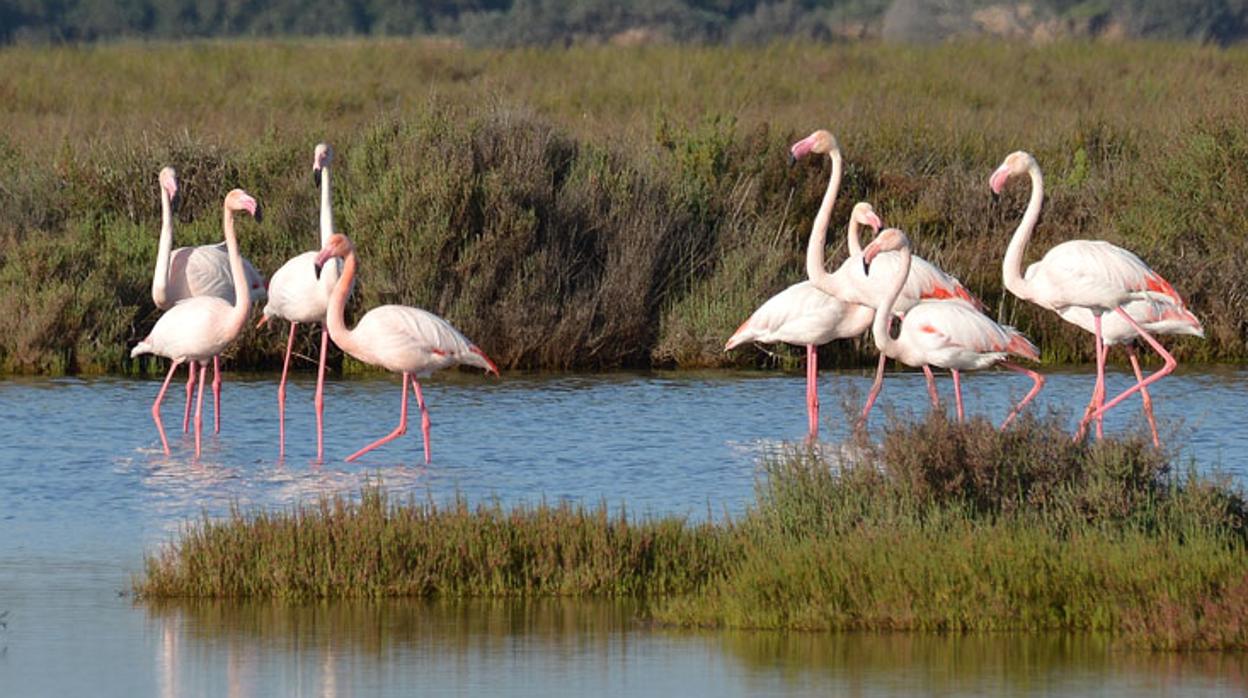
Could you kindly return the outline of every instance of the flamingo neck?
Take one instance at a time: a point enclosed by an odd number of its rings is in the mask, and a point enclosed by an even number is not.
[[[829,275],[825,267],[825,257],[826,235],[830,220],[831,213],[835,203],[842,175],[842,160],[839,148],[834,146],[829,153],[832,163],[832,172],[819,209],[814,221],[806,255],[806,263],[808,278],[819,287]]]
[[[241,331],[250,310],[251,300],[250,288],[247,279],[235,232],[233,212],[227,206],[223,210],[223,225],[224,235],[235,292],[235,301],[230,317],[230,328],[234,336]]]
[[[330,165],[326,164],[321,169],[320,236],[322,249],[328,242],[330,237],[333,233],[333,226]]]
[[[347,252],[341,273],[330,294],[327,306],[326,317],[326,326],[333,342],[345,351],[355,354],[355,344],[352,331],[346,327],[344,318],[346,301],[351,289],[356,271],[356,259],[354,248]]]
[[[872,333],[877,349],[883,354],[888,355],[895,342],[891,337],[889,332],[892,319],[893,308],[904,287],[910,271],[912,256],[910,247],[907,243],[901,248],[900,253],[901,262],[890,289],[875,314],[872,326]]]
[[[862,247],[859,234],[860,225],[857,219],[851,216],[847,231],[847,243],[848,249],[850,256],[862,254]]]
[[[1022,263],[1026,247],[1030,240],[1039,216],[1044,195],[1042,174],[1037,164],[1033,160],[1028,169],[1032,185],[1031,195],[1023,217],[1010,242],[1003,260],[1003,281],[1007,289],[1017,297],[1026,299],[1030,297],[1029,284],[1022,276]]]
[[[167,309],[170,305],[166,290],[168,279],[171,253],[173,242],[172,201],[167,191],[161,186],[162,218],[158,252],[152,284],[152,298],[158,309]]]

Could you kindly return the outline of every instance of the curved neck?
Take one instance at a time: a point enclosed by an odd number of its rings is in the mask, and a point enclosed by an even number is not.
[[[354,353],[355,345],[351,330],[346,327],[344,317],[346,301],[351,289],[356,270],[356,256],[353,248],[346,255],[343,268],[330,294],[328,301],[325,322],[331,339],[343,350]]]
[[[320,230],[320,239],[322,249],[328,242],[330,237],[333,233],[333,227],[330,166],[328,164],[322,167],[321,174]]]
[[[872,326],[873,337],[878,350],[886,355],[894,342],[889,331],[892,319],[892,310],[907,280],[911,265],[911,251],[909,245],[904,245],[900,251],[901,263],[893,281],[893,285],[876,311]]]
[[[851,216],[847,231],[847,241],[848,249],[850,256],[862,254],[862,248],[859,233],[859,229],[860,225],[855,217]]]
[[[173,242],[172,203],[168,193],[162,185],[161,189],[162,219],[158,251],[152,284],[152,297],[155,304],[159,309],[166,309],[169,305],[166,290],[169,272],[171,251]]]
[[[842,161],[839,149],[833,148],[829,153],[832,163],[832,173],[819,210],[814,221],[806,255],[806,265],[808,278],[818,285],[828,274],[825,267],[825,255],[826,235],[842,175]]]
[[[250,309],[251,299],[249,286],[235,233],[233,212],[226,206],[223,211],[223,228],[231,272],[234,284],[235,298],[233,309],[230,315],[230,326],[236,335],[242,329]]]
[[[1022,276],[1022,264],[1024,253],[1038,219],[1043,199],[1043,179],[1038,165],[1033,161],[1028,170],[1032,184],[1031,196],[1023,217],[1010,242],[1003,260],[1003,281],[1007,289],[1016,296],[1025,299],[1030,297],[1028,283]]]

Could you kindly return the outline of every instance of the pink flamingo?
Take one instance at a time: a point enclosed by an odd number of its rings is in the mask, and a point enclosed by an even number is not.
[[[998,195],[1010,177],[1026,173],[1031,177],[1032,191],[1025,213],[1009,244],[1003,262],[1003,277],[1006,288],[1016,296],[1060,313],[1070,308],[1082,308],[1091,314],[1097,364],[1097,377],[1092,398],[1093,409],[1088,410],[1081,421],[1075,439],[1082,438],[1090,421],[1096,419],[1137,391],[1141,391],[1174,370],[1178,362],[1123,306],[1135,300],[1156,300],[1182,310],[1185,304],[1172,285],[1131,252],[1104,241],[1082,240],[1067,241],[1051,248],[1040,261],[1028,266],[1025,274],[1021,273],[1024,253],[1038,219],[1043,199],[1043,177],[1033,156],[1022,150],[1008,155],[990,177],[990,188]],[[1136,335],[1144,339],[1164,360],[1164,366],[1146,378],[1140,375],[1136,383],[1108,402],[1103,401],[1105,389],[1105,348],[1103,318],[1107,313],[1116,313]]]
[[[425,463],[431,463],[430,418],[417,377],[429,376],[433,371],[457,365],[476,366],[498,375],[497,367],[478,347],[442,318],[418,308],[398,305],[383,305],[371,310],[361,318],[354,329],[347,329],[344,320],[344,311],[347,297],[355,276],[356,260],[353,244],[345,235],[333,234],[316,258],[315,264],[318,269],[332,258],[345,258],[343,269],[330,295],[326,316],[329,335],[342,350],[359,360],[402,374],[403,392],[399,425],[390,433],[347,457],[345,461],[351,461],[405,433],[407,428],[407,384],[410,379],[422,417]]]
[[[251,294],[235,233],[233,216],[235,211],[247,211],[259,222],[261,215],[255,199],[240,189],[234,189],[225,197],[223,209],[223,230],[233,284],[234,301],[228,302],[217,296],[193,296],[178,303],[162,315],[148,336],[137,344],[131,352],[131,357],[149,353],[170,358],[172,363],[152,408],[152,415],[158,429],[165,454],[169,455],[170,451],[160,416],[160,405],[174,372],[181,363],[188,360],[199,364],[199,389],[195,418],[196,458],[201,454],[202,402],[207,360],[218,356],[241,332],[250,308]]]
[[[172,216],[179,200],[176,173],[172,167],[164,167],[159,174],[162,205],[162,223],[157,257],[152,286],[152,297],[157,309],[168,310],[181,301],[191,297],[208,296],[220,298],[231,304],[235,302],[235,285],[232,277],[229,257],[224,243],[173,249],[173,227]],[[247,260],[243,259],[244,272],[253,300],[261,300],[265,298],[264,279]],[[220,433],[220,396],[221,384],[219,357],[214,356],[213,392],[214,396],[214,432]],[[189,420],[196,361],[188,361],[188,375],[183,424],[183,433],[189,431]]]
[[[884,354],[912,367],[928,365],[950,369],[953,378],[958,418],[964,420],[959,371],[983,369],[997,364],[1030,377],[1033,381],[1032,388],[1007,416],[1000,427],[1003,431],[1044,386],[1044,376],[1006,360],[1007,356],[1014,355],[1034,360],[1039,359],[1036,347],[1014,328],[999,325],[968,303],[957,301],[925,301],[912,306],[903,317],[897,339],[893,339],[889,332],[894,305],[905,287],[912,262],[909,240],[901,230],[892,228],[882,231],[864,251],[861,257],[864,265],[871,266],[884,252],[895,251],[900,253],[892,281],[879,305],[872,327],[876,347]]]
[[[813,441],[817,437],[819,406],[817,391],[817,346],[838,339],[859,336],[869,328],[875,311],[870,307],[846,302],[819,290],[809,281],[802,281],[787,288],[769,299],[752,314],[726,342],[725,351],[749,341],[764,343],[782,342],[807,346],[807,376],[808,439]],[[858,225],[868,225],[878,229],[882,223],[870,205],[864,202],[856,205],[851,215],[849,234],[851,240],[858,240]],[[815,226],[827,227],[828,215],[819,215]],[[812,234],[810,245],[822,245],[822,241]]]
[[[278,393],[279,435],[279,457],[284,457],[285,433],[284,419],[287,376],[297,323],[322,323],[320,354],[314,403],[316,415],[317,462],[323,462],[323,389],[327,355],[328,331],[324,323],[330,294],[340,274],[341,262],[332,263],[318,275],[314,263],[320,250],[312,250],[287,260],[271,277],[268,292],[269,298],[258,326],[275,317],[289,320],[290,328]],[[320,218],[321,246],[326,245],[333,231],[330,166],[333,151],[328,144],[320,143],[314,149],[313,177],[321,191]]]
[[[884,254],[878,260],[876,276],[869,278],[861,262],[862,247],[855,227],[851,227],[847,234],[849,256],[834,274],[827,272],[824,252],[827,223],[842,175],[842,158],[835,138],[826,130],[819,130],[790,147],[790,157],[793,162],[811,153],[828,154],[832,162],[832,174],[824,200],[814,225],[806,259],[808,278],[819,289],[844,301],[876,308],[882,297],[881,290],[899,262],[896,254]],[[982,304],[957,279],[920,257],[913,255],[911,271],[894,311],[900,315],[920,300],[960,299],[982,309]],[[886,358],[882,355],[858,425],[864,425],[881,389]],[[934,407],[939,407],[939,399],[930,367],[923,366],[930,398]]]
[[[1127,313],[1147,330],[1154,334],[1167,334],[1204,336],[1203,328],[1199,320],[1188,310],[1169,299],[1152,298],[1147,300],[1133,300],[1122,306]],[[1102,317],[1103,353],[1107,355],[1109,346],[1123,345],[1129,357],[1137,382],[1143,382],[1143,376],[1134,342],[1139,336],[1130,325],[1116,313]],[[1091,333],[1095,332],[1094,315],[1087,308],[1079,306],[1069,306],[1058,313],[1061,317]],[[1160,448],[1161,444],[1156,426],[1151,398],[1146,387],[1141,389],[1143,411],[1149,425],[1155,447]],[[1085,414],[1098,408],[1104,400],[1103,390],[1094,394]],[[1096,418],[1096,431],[1098,439],[1103,436],[1103,419]]]

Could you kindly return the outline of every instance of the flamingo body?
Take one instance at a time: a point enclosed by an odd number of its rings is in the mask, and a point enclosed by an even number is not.
[[[268,301],[263,310],[264,316],[281,318],[292,322],[311,323],[324,323],[330,293],[340,274],[341,260],[325,264],[318,279],[315,269],[316,251],[308,251],[290,259],[271,275],[268,292]]]
[[[958,302],[938,302],[926,301],[913,306],[903,318],[898,336],[887,355],[908,365],[916,367],[927,365],[960,370],[978,370],[992,366],[1014,355],[1034,360],[1039,358],[1037,348],[1014,328],[1000,325],[969,305]]]
[[[780,342],[798,345],[821,345],[837,339],[860,336],[869,328],[875,311],[869,307],[845,302],[821,291],[808,280],[790,286],[769,299],[750,316],[726,343],[725,349],[730,350],[744,343],[753,341],[766,344]]]
[[[160,309],[168,309],[186,299],[203,296],[217,297],[232,305],[235,300],[234,282],[230,270],[229,255],[223,242],[219,244],[177,248],[170,253],[169,270],[165,290],[167,302]],[[243,258],[244,274],[253,303],[267,297],[264,280],[251,263]]]
[[[235,306],[218,297],[199,296],[185,299],[164,313],[159,319],[148,336],[138,343],[131,352],[131,357],[149,353],[179,361],[206,361],[218,355],[236,338],[239,331],[229,328],[227,321]]]
[[[1204,336],[1203,325],[1188,309],[1172,301],[1152,298],[1130,301],[1121,307],[1140,325],[1150,333],[1157,334]],[[1102,342],[1107,345],[1119,345],[1131,342],[1139,337],[1139,333],[1117,313],[1102,316]],[[1095,333],[1093,312],[1083,306],[1069,306],[1057,312],[1063,319],[1091,333]]]
[[[878,254],[871,262],[869,271],[864,271],[862,253],[850,255],[830,277],[829,287],[833,289],[836,295],[846,301],[872,307],[878,307],[886,293],[890,280],[894,278],[901,266],[900,253],[890,251]],[[893,310],[894,313],[903,314],[922,300],[961,300],[975,307],[982,307],[982,303],[969,292],[959,280],[920,257],[911,255],[911,269]]]
[[[1182,300],[1170,284],[1133,253],[1106,241],[1072,240],[1057,245],[1050,249],[1041,260],[1028,266],[1023,278],[1029,286],[1029,299],[1041,306],[1059,311],[1069,307],[1095,308],[1105,313],[1133,300],[1158,299],[1181,305]]]
[[[463,364],[482,368],[489,372],[497,373],[497,368],[481,350],[448,322],[434,314],[415,307],[396,305],[384,305],[371,310],[363,316],[352,331],[352,346],[343,349],[359,360],[397,372],[426,377],[435,371]]]

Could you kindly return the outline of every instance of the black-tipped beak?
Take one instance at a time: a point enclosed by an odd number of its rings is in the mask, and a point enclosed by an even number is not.
[[[254,220],[258,223],[263,222],[263,210],[260,204],[257,203],[256,209],[254,215]]]
[[[793,167],[796,164],[797,160],[796,156],[791,152],[789,152],[788,157],[788,163],[789,167]]]
[[[314,182],[317,187],[320,187],[321,183],[321,168],[318,167],[313,169],[313,176]]]
[[[171,212],[176,213],[179,209],[181,204],[182,196],[181,191],[175,193],[170,202],[171,208]]]
[[[318,262],[314,262],[314,269],[315,277],[319,280],[323,268],[322,264]]]
[[[991,200],[993,205],[998,204],[1001,196],[997,191],[993,190],[991,193],[992,198]]]
[[[869,275],[870,263],[864,255],[862,261],[863,271],[864,269],[864,275]]]

